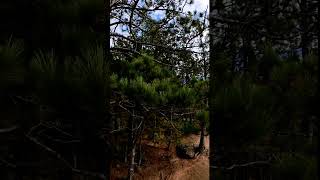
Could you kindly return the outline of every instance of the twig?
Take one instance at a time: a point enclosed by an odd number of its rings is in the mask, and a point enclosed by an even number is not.
[[[125,110],[130,114],[132,114],[128,109],[121,105],[121,101],[118,103],[119,107],[120,107]]]
[[[100,173],[93,172],[82,170],[77,169],[72,167],[73,166],[58,153],[52,149],[38,141],[37,139],[28,135],[26,135],[30,140],[44,149],[52,154],[56,156],[56,158],[62,161],[67,167],[68,168],[70,168],[72,172],[89,176],[96,177],[103,179],[106,179],[105,175]]]
[[[72,168],[71,171],[76,173],[88,176],[95,177],[102,179],[106,179],[106,176],[104,174],[93,172],[83,170],[75,169],[77,168]]]
[[[125,128],[116,129],[109,132],[110,133],[112,133],[110,134],[118,132],[130,129],[127,127],[123,127]]]
[[[2,162],[2,164],[6,165],[8,167],[12,168],[16,168],[17,166],[16,165],[9,162],[3,159],[0,159],[0,162]]]
[[[251,162],[243,164],[233,164],[233,165],[229,167],[225,167],[211,166],[209,167],[216,169],[220,169],[231,170],[238,167],[244,167],[256,165],[268,165],[271,163],[268,161],[254,161],[256,162]]]
[[[17,129],[19,127],[15,125],[15,126],[10,127],[8,128],[4,128],[0,129],[0,133],[6,133],[11,132]]]
[[[177,114],[179,113],[174,113],[175,116],[182,116],[186,115],[195,114],[197,112],[187,112],[189,113],[185,113]]]
[[[77,143],[82,141],[79,140],[67,140],[69,141],[54,138],[46,134],[41,133],[42,135],[53,141],[63,143],[65,144],[70,143]]]
[[[159,112],[169,123],[170,121],[171,126],[177,131],[179,131],[174,125],[172,122],[172,121],[169,120],[164,113],[160,112]]]
[[[40,123],[36,125],[31,128],[27,134],[27,136],[31,135],[35,129],[41,126],[43,124],[41,123]]]
[[[148,112],[151,110],[149,109],[143,105],[141,105],[144,109],[145,110]]]
[[[139,129],[143,123],[143,119],[138,126],[138,127],[132,129],[130,130],[135,131]]]
[[[36,144],[43,148],[44,149],[52,154],[53,154],[60,160],[69,168],[73,168],[72,167],[69,163],[69,162],[64,159],[61,155],[52,149],[48,147],[40,142],[35,138],[29,135],[26,135],[26,137]]]

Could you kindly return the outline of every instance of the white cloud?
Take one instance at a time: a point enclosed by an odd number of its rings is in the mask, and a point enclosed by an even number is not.
[[[194,12],[196,10],[199,14],[199,12],[203,12],[207,10],[209,7],[209,0],[194,0],[193,4],[189,5],[186,5],[184,9],[184,12],[188,12],[189,11]],[[205,40],[205,38],[209,31],[207,30],[206,29],[203,33],[202,41],[204,42]],[[195,47],[191,49],[194,51],[200,52],[201,50],[201,48],[200,48]],[[208,13],[210,11],[207,11],[207,15]]]
[[[194,0],[194,3],[189,5],[189,4],[186,5],[183,11],[186,12],[191,11],[192,13],[195,9],[198,12],[203,12],[207,9],[209,4],[209,0]],[[152,12],[152,17],[158,20],[164,18],[165,16],[165,11],[157,11],[153,13]]]
[[[194,10],[201,11],[205,11],[206,9],[209,5],[209,0],[194,0],[194,3],[190,5],[186,5],[185,9],[184,10],[185,12],[189,11],[193,12]]]

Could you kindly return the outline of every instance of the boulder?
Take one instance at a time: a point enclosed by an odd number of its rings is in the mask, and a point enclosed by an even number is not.
[[[193,159],[195,156],[194,146],[190,145],[189,145],[180,144],[176,146],[176,153],[179,158],[188,159]]]

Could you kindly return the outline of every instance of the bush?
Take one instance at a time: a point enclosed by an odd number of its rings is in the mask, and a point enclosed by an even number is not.
[[[186,121],[188,122],[183,123],[181,130],[183,133],[184,134],[189,134],[198,133],[200,130],[200,128],[198,124],[197,123]]]
[[[219,126],[219,130],[218,134],[224,137],[223,142],[233,144],[243,145],[259,141],[263,137],[270,132],[273,124],[273,99],[271,91],[266,87],[255,84],[243,78],[239,78],[234,80],[231,84],[220,89],[215,96],[212,108],[214,108],[217,126]]]
[[[274,179],[279,180],[287,179],[296,180],[314,180],[317,175],[316,172],[316,163],[315,159],[300,155],[294,155],[286,154],[277,162],[272,166],[272,172]]]

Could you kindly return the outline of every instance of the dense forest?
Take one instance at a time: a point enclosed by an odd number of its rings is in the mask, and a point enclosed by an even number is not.
[[[231,179],[235,177],[242,179],[271,179],[317,179],[317,158],[316,147],[319,133],[317,104],[318,70],[318,44],[317,27],[319,15],[317,1],[210,1],[210,76],[210,126],[211,142],[213,142],[211,149],[212,157],[209,163],[214,166],[211,172],[212,179]]]
[[[272,0],[268,1],[242,0],[209,0],[207,9],[200,9],[198,0],[31,0],[27,1],[1,0],[0,5],[0,107],[0,178],[6,180],[31,180],[160,179],[210,179],[219,180],[265,180],[269,179],[316,180],[319,167],[320,157],[317,153],[319,138],[319,111],[316,107],[319,101],[318,64],[318,36],[319,2],[312,0]]]

